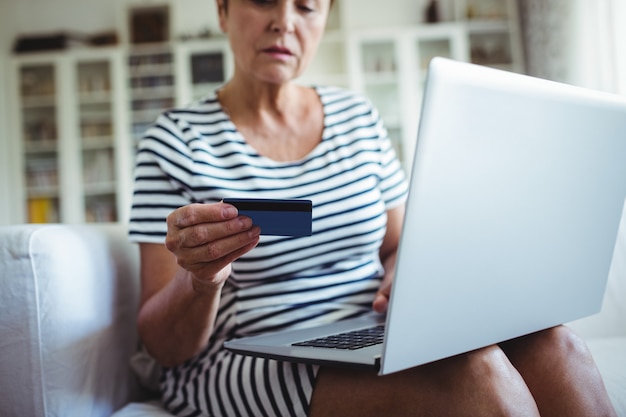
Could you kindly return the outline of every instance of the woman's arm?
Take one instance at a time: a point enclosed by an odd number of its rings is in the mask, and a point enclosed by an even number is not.
[[[380,250],[380,257],[384,270],[384,276],[376,296],[373,303],[374,310],[380,313],[386,312],[390,295],[392,282],[395,272],[395,266],[397,251],[403,224],[405,209],[405,205],[403,204],[387,212],[387,230],[382,244]]]
[[[138,321],[139,334],[143,344],[157,362],[167,367],[179,364],[192,357],[205,347],[212,332],[219,305],[221,290],[230,273],[232,262],[256,246],[259,238],[259,229],[252,226],[251,219],[237,216],[236,208],[226,204],[193,204],[174,211],[168,218],[168,231],[165,245],[144,243],[140,245],[141,263],[141,299]]]

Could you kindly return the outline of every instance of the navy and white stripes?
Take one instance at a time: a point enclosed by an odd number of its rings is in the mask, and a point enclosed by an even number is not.
[[[224,198],[305,198],[313,201],[313,236],[298,238],[262,236],[258,246],[233,264],[233,272],[223,291],[216,327],[206,351],[184,364],[165,371],[162,384],[163,398],[168,408],[180,416],[203,415],[227,416],[268,415],[303,416],[307,414],[317,367],[246,357],[223,351],[222,344],[226,339],[292,327],[301,327],[359,315],[370,310],[381,272],[378,251],[385,233],[386,211],[404,202],[407,190],[405,178],[376,110],[362,97],[341,89],[317,87],[324,109],[324,129],[321,143],[302,160],[288,163],[275,161],[260,155],[246,142],[220,106],[215,94],[189,108],[173,110],[162,115],[141,142],[138,151],[130,229],[131,241],[163,243],[166,232],[165,218],[175,208],[194,202],[217,202]]]

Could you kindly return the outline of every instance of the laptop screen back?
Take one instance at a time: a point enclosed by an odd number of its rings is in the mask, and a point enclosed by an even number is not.
[[[404,229],[398,257],[397,278],[393,287],[381,373],[387,373],[446,357],[452,352],[467,351],[599,312],[626,193],[626,100],[619,97],[515,74],[437,58],[431,64],[423,104]]]

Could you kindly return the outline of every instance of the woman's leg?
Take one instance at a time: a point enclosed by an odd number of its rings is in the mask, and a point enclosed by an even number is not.
[[[511,362],[521,374],[536,401],[542,416],[615,416],[616,413],[610,401],[600,374],[585,343],[567,327],[560,326],[500,344]]]
[[[386,376],[378,376],[373,372],[334,368],[321,368],[311,402],[310,417],[355,416],[362,417],[388,415],[400,417],[405,416],[491,416],[538,416],[538,410],[533,398],[522,378],[498,346],[492,346],[472,352]]]

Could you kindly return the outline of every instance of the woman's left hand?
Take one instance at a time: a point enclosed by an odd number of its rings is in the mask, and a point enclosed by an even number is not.
[[[404,217],[405,207],[404,204],[387,211],[387,227],[386,234],[381,247],[380,253],[380,257],[384,271],[384,275],[376,295],[372,304],[373,309],[377,312],[382,314],[387,312],[391,290],[392,282],[395,275],[395,265],[399,241],[402,228],[402,224]]]
[[[372,305],[374,310],[375,311],[382,314],[387,312],[391,290],[391,287],[393,278],[393,274],[389,273],[386,273],[383,278],[378,291],[375,297]]]

